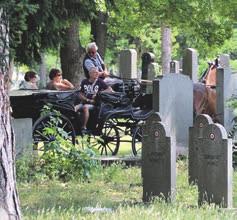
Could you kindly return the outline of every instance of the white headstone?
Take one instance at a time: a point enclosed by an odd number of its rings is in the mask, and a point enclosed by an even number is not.
[[[192,48],[187,48],[184,52],[183,62],[182,67],[182,72],[184,75],[188,75],[192,80],[194,83],[198,81],[198,54],[196,50]]]
[[[137,73],[137,53],[135,49],[130,49],[128,50],[124,50],[120,52],[120,66],[119,70],[120,72],[120,76],[123,78],[129,78],[127,79],[134,78],[138,78]]]

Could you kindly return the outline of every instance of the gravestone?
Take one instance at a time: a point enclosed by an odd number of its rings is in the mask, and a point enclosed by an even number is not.
[[[153,89],[152,88],[152,84],[150,81],[152,81],[159,73],[159,64],[154,62],[155,56],[153,53],[147,52],[142,54],[142,91],[146,93],[147,94],[152,94]],[[148,81],[146,81],[147,79]]]
[[[146,82],[145,91],[146,94],[152,94],[153,90],[152,84],[152,80],[154,80],[157,75],[158,77],[159,71],[159,65],[156,63],[151,63],[150,65],[149,63],[148,70],[148,81]]]
[[[232,166],[232,140],[227,138],[227,133],[225,129],[222,125],[215,123],[207,124],[203,127],[202,136],[204,136],[197,139],[197,144],[199,153],[197,154],[198,160],[198,186],[199,198],[198,197],[199,206],[205,202],[212,203],[228,208],[232,207],[232,177],[233,173]]]
[[[176,176],[176,165],[175,146],[172,142],[164,125],[161,121],[161,119],[158,113],[153,113],[146,121],[143,126],[142,151],[142,167],[143,189],[143,201],[146,202],[151,201],[154,196],[157,196],[163,198],[167,201],[173,201],[175,198]]]
[[[152,53],[150,52],[146,52],[142,54],[142,77],[140,78],[144,79],[148,79],[148,73],[149,65],[152,63],[154,63],[155,57],[156,56]]]
[[[198,82],[198,55],[196,50],[192,48],[186,48],[184,52],[182,68],[182,74],[187,75],[191,78],[194,83]]]
[[[175,60],[172,60],[170,63],[170,73],[179,73],[179,67],[180,69],[179,65],[179,61]]]
[[[190,184],[197,183],[198,177],[198,155],[200,150],[199,148],[201,143],[198,139],[203,138],[203,128],[212,123],[212,120],[210,116],[208,115],[201,114],[196,117],[194,124],[194,126],[189,128],[189,150],[188,159],[189,157],[188,163],[189,183]]]
[[[16,156],[18,157],[21,153],[25,152],[29,152],[32,151],[33,140],[32,137],[32,119],[30,118],[21,118],[19,119],[13,119],[13,129],[15,134],[15,138]]]
[[[227,54],[221,54],[219,57],[219,62],[221,67],[224,68],[229,68],[230,66],[230,56]]]
[[[232,96],[234,94],[236,95],[237,82],[235,79],[235,74],[232,75],[230,67],[227,66],[224,68],[221,67],[217,69],[216,97],[217,95],[216,102],[217,116],[218,120],[226,129],[228,132],[231,128],[232,124],[232,120],[234,116],[233,111],[232,109],[227,107],[226,104],[227,102]]]
[[[120,53],[120,61],[119,66],[120,76],[123,78],[131,79],[132,78],[137,78],[137,53],[135,49],[131,49],[127,50],[122,50]]]
[[[178,154],[187,154],[188,150],[188,137],[189,129],[193,124],[193,83],[191,79],[187,76],[180,74],[168,74],[159,77],[153,81],[153,108],[155,112],[159,112],[163,122],[171,136],[172,140],[176,143],[177,151]]]

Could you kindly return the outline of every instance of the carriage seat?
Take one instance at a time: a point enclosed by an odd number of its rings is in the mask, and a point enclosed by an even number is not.
[[[132,118],[136,120],[145,120],[150,116],[153,111],[154,110],[146,109],[142,109],[134,111],[132,113]]]

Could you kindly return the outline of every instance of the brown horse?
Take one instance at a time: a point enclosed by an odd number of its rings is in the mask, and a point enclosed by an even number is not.
[[[201,77],[200,82],[198,83],[194,83],[193,93],[194,97],[194,103],[193,101],[195,115],[203,114],[207,114],[211,116],[215,122],[218,122],[216,106],[216,88],[215,90],[216,84],[216,74],[218,65],[218,61],[216,58],[215,63],[210,63],[208,68]]]

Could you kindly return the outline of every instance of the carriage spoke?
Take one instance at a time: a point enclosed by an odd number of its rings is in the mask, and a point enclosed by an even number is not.
[[[42,137],[49,141],[51,139],[49,137],[45,135],[41,132],[38,130],[36,131],[38,135],[38,137]]]
[[[110,144],[107,144],[108,148],[109,149],[112,154],[113,152],[113,151],[109,145]]]

